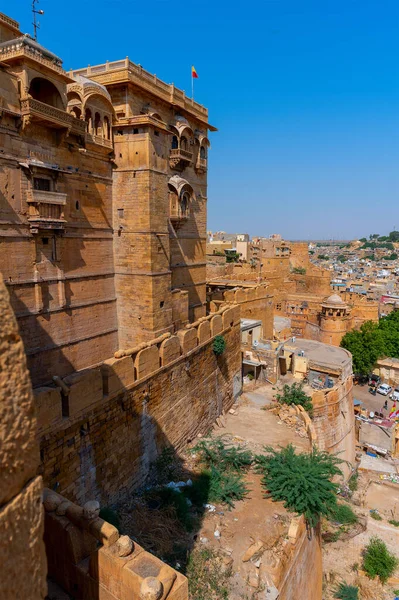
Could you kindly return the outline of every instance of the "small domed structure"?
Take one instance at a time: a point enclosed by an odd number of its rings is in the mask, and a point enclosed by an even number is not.
[[[328,297],[325,303],[330,304],[342,304],[344,303],[342,299],[339,295],[335,293]]]

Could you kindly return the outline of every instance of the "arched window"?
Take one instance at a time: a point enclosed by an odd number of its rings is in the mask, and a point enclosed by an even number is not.
[[[74,107],[71,109],[71,113],[75,118],[80,119],[81,115],[81,111],[78,107]]]
[[[87,124],[87,131],[90,133],[94,132],[93,131],[92,113],[90,109],[88,108],[86,108],[85,115],[85,120]]]
[[[171,148],[174,149],[178,149],[178,139],[176,135],[173,135],[171,144]]]
[[[181,138],[180,146],[182,150],[187,150],[187,139],[184,137]]]
[[[104,131],[106,139],[109,140],[111,139],[111,135],[110,122],[108,117],[106,115],[104,118]]]
[[[202,159],[206,159],[206,150],[204,146],[201,146],[200,149],[200,158]]]
[[[100,115],[97,111],[95,114],[94,125],[94,129],[95,135],[102,136],[102,124]]]
[[[61,95],[56,86],[51,82],[45,79],[40,77],[36,77],[31,81],[29,89],[29,94],[35,99],[39,101],[62,110],[64,109],[64,106]]]
[[[188,217],[189,215],[189,208],[190,196],[188,192],[184,192],[181,197],[180,204],[180,209],[182,218],[183,217]]]

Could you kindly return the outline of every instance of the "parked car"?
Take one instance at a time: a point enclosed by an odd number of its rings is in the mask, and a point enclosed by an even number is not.
[[[399,387],[396,387],[390,395],[390,398],[395,401],[399,401]]]
[[[377,388],[377,392],[382,395],[387,396],[392,391],[392,387],[386,384],[382,384]]]

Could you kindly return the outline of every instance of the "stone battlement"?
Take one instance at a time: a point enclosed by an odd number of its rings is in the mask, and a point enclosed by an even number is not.
[[[240,308],[225,306],[217,312],[202,318],[178,331],[176,335],[166,334],[132,348],[117,351],[114,356],[95,367],[76,372],[62,379],[55,375],[54,379],[56,386],[45,386],[34,389],[39,435],[46,433],[66,423],[66,417],[72,420],[80,417],[87,411],[125,391],[130,390],[174,363],[185,360],[202,347],[211,343],[216,336],[222,334],[235,325],[238,326],[240,322]]]

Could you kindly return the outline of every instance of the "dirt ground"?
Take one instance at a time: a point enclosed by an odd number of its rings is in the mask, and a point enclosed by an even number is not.
[[[343,580],[352,585],[357,583],[358,573],[355,567],[361,569],[362,561],[362,552],[369,542],[371,537],[376,536],[385,542],[389,550],[399,557],[399,528],[388,523],[388,519],[397,518],[392,516],[392,510],[399,511],[399,485],[396,490],[394,485],[386,485],[370,482],[370,477],[377,480],[378,476],[363,472],[359,477],[359,489],[365,489],[365,506],[361,508],[356,506],[352,507],[358,515],[364,515],[367,519],[367,529],[349,540],[323,544],[323,568],[325,579],[331,583],[325,583],[325,594],[322,600],[332,600],[335,582]],[[387,584],[376,592],[376,599],[394,600],[394,589],[399,589],[399,579],[397,584],[391,586]],[[375,520],[370,515],[370,509],[377,509],[383,520]],[[399,568],[393,576],[399,578]]]
[[[233,574],[231,580],[232,589],[229,595],[229,600],[253,599],[257,597],[255,593],[257,589],[261,590],[272,582],[268,575],[266,566],[268,561],[273,562],[273,556],[279,553],[279,543],[287,533],[290,520],[295,515],[288,515],[281,503],[275,503],[264,498],[259,476],[251,472],[246,478],[250,492],[246,499],[237,503],[232,510],[222,509],[223,515],[207,512],[197,539],[197,545],[203,545],[222,552],[227,557],[226,562],[231,566]],[[270,385],[252,392],[244,393],[234,414],[227,414],[225,418],[225,426],[216,428],[214,436],[221,435],[255,453],[260,453],[266,444],[274,447],[285,446],[291,443],[300,451],[308,450],[310,446],[308,439],[300,437],[274,414],[262,408],[269,405],[274,393]],[[250,546],[260,540],[266,549],[259,561],[243,562],[242,558]],[[220,532],[220,537],[215,537],[215,531]],[[221,507],[215,507],[219,513]]]

